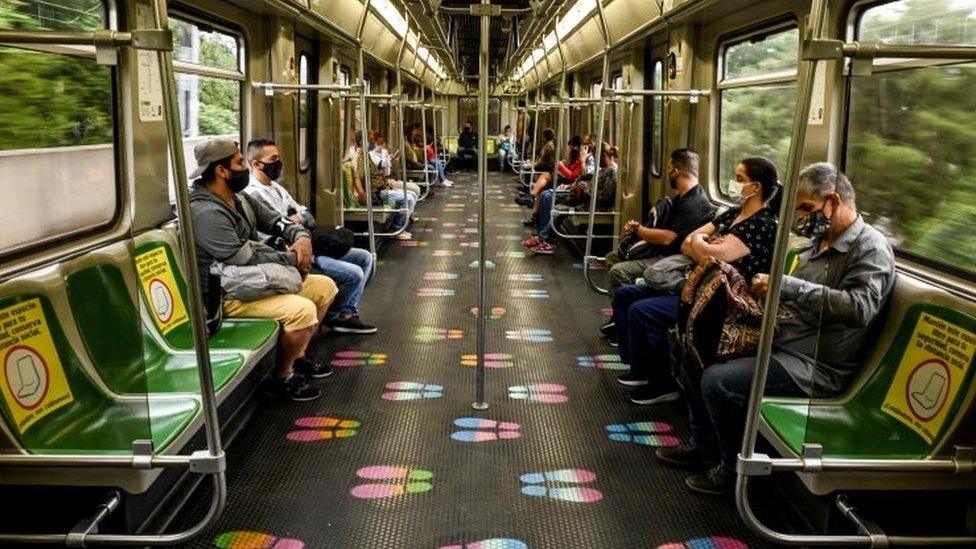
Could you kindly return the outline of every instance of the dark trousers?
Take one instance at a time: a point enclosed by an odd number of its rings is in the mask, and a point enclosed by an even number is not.
[[[684,360],[679,368],[687,404],[692,435],[691,445],[711,453],[717,453],[726,466],[734,469],[743,438],[746,410],[755,364],[755,356],[712,365],[703,370],[690,360]],[[766,382],[765,394],[769,396],[805,396],[805,392],[796,384],[777,360],[775,353],[771,359]]]
[[[670,372],[667,330],[677,322],[679,297],[671,294],[666,294],[654,289],[632,285],[619,287],[613,294],[613,319],[616,325],[619,345],[619,354],[623,363],[630,365],[630,372],[633,377],[649,380],[656,389],[664,390],[674,385]]]

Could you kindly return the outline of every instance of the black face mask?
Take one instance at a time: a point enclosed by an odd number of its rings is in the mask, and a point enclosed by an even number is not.
[[[283,162],[280,160],[274,162],[268,163],[262,163],[262,171],[272,180],[277,180],[281,176],[283,169]]]
[[[250,174],[249,170],[245,169],[240,171],[234,170],[230,170],[231,176],[227,183],[232,192],[237,193],[243,190],[248,186],[250,179]]]

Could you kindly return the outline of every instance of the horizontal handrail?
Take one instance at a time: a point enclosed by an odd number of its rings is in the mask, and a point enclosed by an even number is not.
[[[172,51],[172,34],[169,30],[147,29],[139,29],[126,32],[105,29],[89,32],[37,31],[0,31],[0,43],[5,44],[69,45],[98,46],[129,46],[139,49],[162,51]]]
[[[268,91],[281,90],[304,91],[341,91],[356,92],[357,86],[330,84],[298,84],[278,83],[254,81],[251,86],[256,89],[263,89]]]

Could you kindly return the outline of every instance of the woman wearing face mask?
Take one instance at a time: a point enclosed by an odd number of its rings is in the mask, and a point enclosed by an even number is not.
[[[748,281],[757,273],[769,272],[777,229],[781,190],[775,165],[765,157],[744,158],[737,166],[734,180],[729,183],[728,195],[737,205],[689,234],[681,246],[681,252],[697,262],[709,256],[730,264]],[[613,303],[621,360],[631,366],[631,371],[618,377],[618,383],[638,389],[630,397],[631,403],[645,405],[678,399],[677,388],[665,362],[658,359],[668,354],[665,331],[677,321],[679,296],[636,286],[623,286],[614,292]]]

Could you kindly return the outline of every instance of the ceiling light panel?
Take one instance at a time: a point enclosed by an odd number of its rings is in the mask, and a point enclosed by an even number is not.
[[[388,23],[401,38],[405,37],[408,32],[408,23],[401,13],[397,10],[389,0],[372,0],[370,4],[373,9]]]

